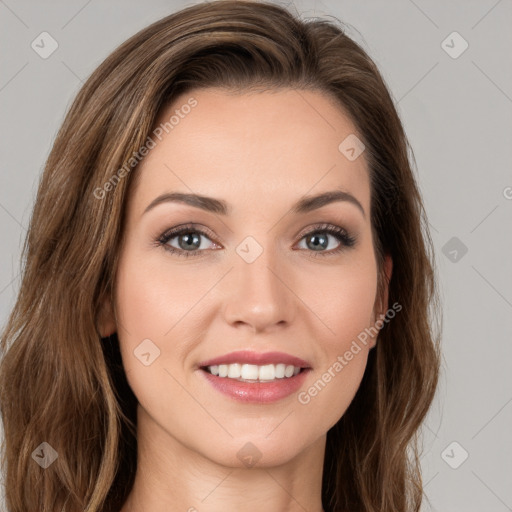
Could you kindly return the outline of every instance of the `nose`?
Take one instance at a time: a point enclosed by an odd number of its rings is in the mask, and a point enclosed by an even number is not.
[[[228,282],[224,283],[225,287],[223,313],[226,322],[235,327],[245,326],[255,332],[269,331],[291,324],[296,314],[297,304],[289,282],[291,278],[291,273],[287,271],[286,262],[277,262],[274,254],[265,249],[260,256],[250,264],[234,252],[233,268],[229,274]]]

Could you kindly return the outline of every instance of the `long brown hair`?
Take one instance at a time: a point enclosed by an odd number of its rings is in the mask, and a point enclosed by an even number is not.
[[[128,186],[136,174],[138,150],[146,144],[160,110],[180,94],[197,87],[219,86],[229,91],[288,87],[321,91],[333,98],[350,116],[362,136],[371,180],[371,218],[379,275],[379,291],[384,290],[383,257],[388,253],[394,261],[389,287],[389,304],[399,303],[403,309],[381,329],[375,349],[371,350],[362,383],[348,410],[328,433],[321,495],[325,512],[418,512],[423,494],[418,453],[418,431],[434,397],[439,371],[439,309],[432,246],[422,201],[411,166],[412,153],[394,104],[381,75],[367,53],[346,34],[342,24],[332,20],[302,20],[278,5],[261,2],[222,0],[190,6],[145,28],[121,45],[95,70],[77,95],[56,138],[44,170],[23,251],[23,274],[18,298],[1,338],[0,403],[5,435],[2,453],[6,502],[9,512],[119,511],[133,485],[136,466],[136,399],[127,383],[120,357],[117,335],[101,340],[97,324],[102,299],[113,297]],[[50,452],[45,442],[59,455],[46,470],[35,463],[34,451],[49,457]]]

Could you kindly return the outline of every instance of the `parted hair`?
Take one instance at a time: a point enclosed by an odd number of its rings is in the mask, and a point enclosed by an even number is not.
[[[116,334],[102,340],[98,326],[101,302],[113,298],[129,187],[137,173],[137,165],[127,171],[126,163],[145,143],[161,111],[179,95],[196,88],[219,87],[231,92],[283,88],[324,92],[350,116],[366,148],[364,153],[370,177],[372,235],[377,259],[379,295],[387,280],[389,304],[398,303],[403,309],[379,331],[376,347],[370,351],[362,383],[346,412],[328,432],[322,484],[322,500],[325,512],[418,512],[423,496],[420,462],[421,426],[435,395],[439,371],[440,313],[432,245],[424,208],[412,165],[414,157],[392,98],[378,68],[360,44],[347,35],[346,25],[333,17],[304,19],[278,4],[244,0],[219,0],[189,6],[148,26],[116,48],[88,78],[68,110],[44,167],[23,250],[21,282],[15,304],[1,333],[0,409],[3,425],[2,464],[7,512],[119,512],[133,485],[137,461],[136,400],[124,373]],[[46,470],[36,463],[32,453],[46,441],[59,456]],[[384,275],[383,258],[388,253],[393,261],[392,277]],[[99,198],[97,191],[115,175],[118,181]]]

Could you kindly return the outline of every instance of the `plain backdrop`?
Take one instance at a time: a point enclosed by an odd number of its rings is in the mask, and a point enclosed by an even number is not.
[[[361,44],[377,63],[393,95],[416,157],[418,181],[423,194],[435,247],[444,314],[442,379],[436,401],[425,425],[422,463],[428,501],[422,509],[443,512],[504,512],[512,509],[512,381],[510,367],[512,356],[512,169],[512,59],[512,4],[509,0],[461,1],[305,1],[277,2],[306,17],[334,16],[349,25],[348,34]],[[19,284],[20,254],[30,217],[39,176],[63,117],[83,82],[111,51],[139,29],[193,2],[165,0],[133,1],[66,0],[52,1],[0,0],[1,73],[0,78],[0,227],[0,321],[3,326],[14,303]],[[46,31],[59,45],[45,60],[30,45]]]

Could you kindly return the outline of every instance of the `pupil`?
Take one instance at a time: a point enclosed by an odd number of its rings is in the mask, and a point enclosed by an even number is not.
[[[184,244],[179,244],[181,245],[183,249],[197,249],[200,245],[200,238],[201,237],[196,234],[184,234],[186,235],[182,235],[182,240],[185,240]],[[193,238],[195,238],[195,241],[192,241]]]
[[[317,235],[311,235],[310,240],[314,241],[311,245],[308,243],[313,250],[316,250],[318,247],[325,248],[328,246],[328,241],[326,236],[324,235],[319,235],[315,234]],[[318,239],[323,240],[323,242],[318,243]]]

